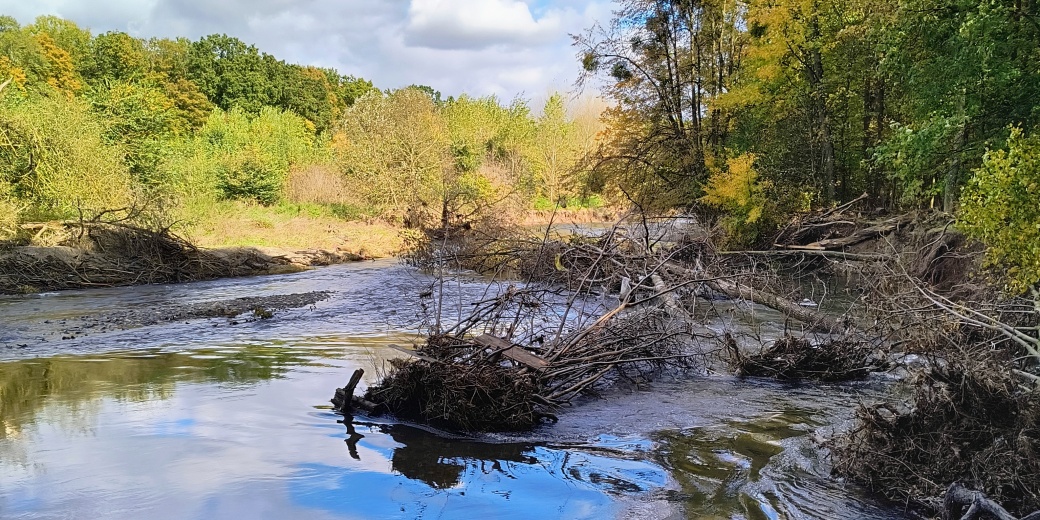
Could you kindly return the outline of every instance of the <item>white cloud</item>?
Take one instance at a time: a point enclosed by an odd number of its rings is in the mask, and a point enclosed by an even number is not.
[[[35,2],[0,0],[0,12],[13,15],[22,23],[30,23],[39,14],[52,14],[70,19],[93,32],[125,31],[139,37],[187,37],[193,39],[216,32],[231,35],[289,62],[336,68],[339,72],[372,80],[379,88],[397,88],[413,84],[427,84],[447,94],[496,95],[507,101],[517,95],[540,97],[552,90],[568,90],[580,71],[568,36],[610,16],[611,0],[461,0],[380,0],[325,2],[317,0],[43,0]]]
[[[562,19],[558,10],[549,11],[536,21],[526,3],[515,0],[482,0],[478,2],[467,0],[413,0],[408,11],[408,21],[406,29],[406,40],[409,44],[440,49],[481,49],[496,45],[536,45],[549,42],[560,36]]]

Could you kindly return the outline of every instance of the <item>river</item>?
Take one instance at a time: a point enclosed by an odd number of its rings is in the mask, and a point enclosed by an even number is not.
[[[397,353],[386,345],[409,342],[421,324],[418,294],[429,289],[433,279],[393,260],[334,266],[288,275],[221,280],[188,284],[74,291],[0,298],[0,518],[55,519],[429,518],[450,519],[500,518],[881,519],[906,518],[898,506],[877,501],[855,486],[833,480],[811,437],[847,422],[856,403],[878,398],[886,391],[881,384],[789,385],[712,373],[656,382],[635,390],[610,392],[562,411],[559,423],[522,434],[461,437],[389,420],[357,418],[354,437],[330,410],[329,398],[358,366],[367,370],[363,385],[370,384]],[[108,316],[252,296],[302,293],[332,290],[330,298],[302,308],[276,311],[273,319],[196,319],[124,329],[105,325]],[[462,274],[450,285],[460,301],[481,297],[486,281]],[[777,334],[780,325],[754,330],[759,335]]]

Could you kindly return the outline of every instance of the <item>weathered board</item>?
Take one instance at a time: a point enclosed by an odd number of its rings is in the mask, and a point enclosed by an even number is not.
[[[507,340],[486,334],[473,338],[476,343],[499,350],[503,356],[517,362],[536,370],[545,370],[549,364],[547,360],[522,348],[513,345]]]

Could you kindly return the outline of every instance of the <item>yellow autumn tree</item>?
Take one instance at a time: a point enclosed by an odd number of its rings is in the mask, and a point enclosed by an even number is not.
[[[40,33],[33,36],[39,46],[42,54],[47,62],[44,78],[47,84],[56,89],[72,96],[82,89],[82,85],[70,54],[62,48],[46,33]]]
[[[727,160],[724,169],[708,164],[711,173],[700,202],[724,211],[725,215],[721,221],[725,234],[725,246],[730,247],[742,247],[750,245],[759,235],[761,231],[771,226],[774,213],[768,194],[771,183],[759,178],[759,174],[754,165],[756,159],[755,154],[747,153]]]

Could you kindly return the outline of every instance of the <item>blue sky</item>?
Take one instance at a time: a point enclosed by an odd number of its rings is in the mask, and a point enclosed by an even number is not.
[[[67,18],[95,33],[122,30],[139,37],[187,36],[194,39],[207,34],[226,32],[286,61],[338,68],[341,72],[371,79],[381,88],[394,88],[416,83],[428,84],[451,96],[464,92],[475,95],[495,94],[501,98],[542,98],[553,90],[569,91],[580,70],[568,36],[610,16],[613,3],[607,0],[305,0],[6,0],[0,0],[0,13],[12,15],[24,24],[45,13]]]

